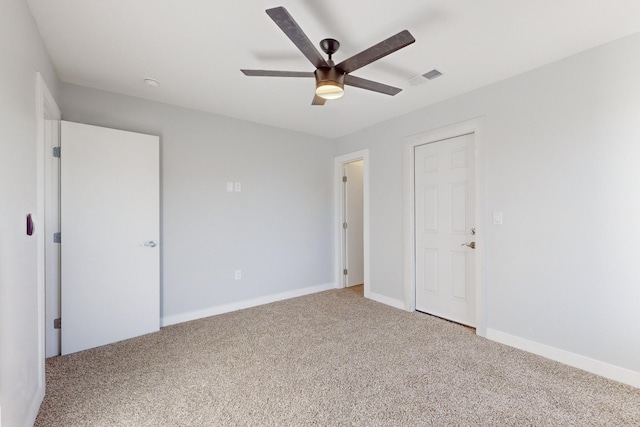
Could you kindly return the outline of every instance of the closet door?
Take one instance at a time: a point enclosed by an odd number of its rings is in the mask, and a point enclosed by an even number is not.
[[[62,355],[134,337],[159,330],[159,137],[62,121],[61,126],[61,332]]]
[[[415,147],[415,238],[416,310],[428,313],[470,326],[475,326],[475,233],[474,134],[468,134]]]

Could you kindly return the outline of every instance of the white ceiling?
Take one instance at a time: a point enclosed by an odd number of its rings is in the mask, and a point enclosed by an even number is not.
[[[601,44],[640,31],[640,0],[398,0],[373,2],[369,0],[187,0],[27,0],[60,79],[65,82],[148,99],[326,137],[339,137],[442,100],[529,70]],[[309,71],[315,69],[269,17],[264,10],[283,5],[315,44],[327,37],[339,39],[342,48],[333,58],[337,63],[404,29],[410,30],[417,42],[352,73],[356,76],[403,88],[401,93],[393,97],[350,87],[345,87],[345,96],[324,106],[311,106],[315,80],[299,78],[247,77],[240,72],[240,68]],[[418,86],[409,85],[409,79],[435,68],[445,74],[441,77]],[[144,77],[154,77],[162,83],[160,87],[152,88],[143,84]]]

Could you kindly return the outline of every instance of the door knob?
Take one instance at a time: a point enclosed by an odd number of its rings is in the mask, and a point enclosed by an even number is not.
[[[152,241],[145,242],[144,245],[144,246],[151,247],[156,247],[157,245],[157,241],[152,240]]]
[[[475,249],[476,245],[476,243],[475,242],[472,242],[468,243],[464,243],[460,245],[462,246],[466,246],[472,249]]]

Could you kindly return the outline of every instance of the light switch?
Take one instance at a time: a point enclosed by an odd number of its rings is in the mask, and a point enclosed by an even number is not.
[[[494,211],[493,214],[493,224],[495,225],[499,225],[503,224],[503,212],[501,211]]]
[[[239,182],[235,182],[234,184],[234,188],[236,192],[241,192],[242,188],[241,183]]]
[[[226,185],[226,191],[229,192],[233,192],[234,190],[234,186],[233,182],[227,182]]]

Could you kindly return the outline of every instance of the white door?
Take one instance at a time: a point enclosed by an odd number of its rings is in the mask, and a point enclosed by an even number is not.
[[[473,246],[475,232],[474,215],[474,160],[473,133],[415,147],[415,245],[416,309],[466,325],[475,326],[475,286],[474,269],[475,259]]]
[[[159,330],[159,187],[159,137],[146,135],[62,121],[61,126],[61,271],[62,355],[153,332]]]
[[[346,177],[345,188],[345,223],[347,224],[345,229],[345,270],[348,272],[345,276],[345,287],[359,285],[364,283],[364,272],[363,217],[363,172],[364,160],[351,162],[344,165],[344,176]]]

